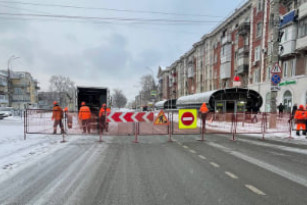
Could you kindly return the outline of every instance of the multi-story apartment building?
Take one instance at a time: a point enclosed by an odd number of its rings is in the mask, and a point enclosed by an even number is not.
[[[33,79],[33,78],[30,73],[26,72],[16,72],[10,71],[9,74],[6,70],[2,70],[1,73],[2,77],[1,78],[5,87],[4,89],[0,88],[3,97],[5,102],[3,105],[6,106],[11,106],[15,108],[16,109],[23,109],[30,106],[35,107],[37,107],[38,97],[37,99],[38,94],[37,92],[39,88],[37,80]]]
[[[2,107],[6,107],[8,106],[8,102],[7,87],[7,73],[6,73],[2,71],[0,71],[0,106]]]
[[[176,86],[171,88],[177,93],[177,98],[186,95],[224,88],[233,87],[233,80],[234,76],[239,76],[241,80],[241,87],[253,89],[259,92],[263,98],[264,102],[261,110],[266,111],[270,111],[271,94],[271,67],[277,62],[272,62],[272,44],[278,39],[272,39],[274,26],[273,18],[271,10],[271,6],[272,0],[249,0],[210,33],[204,35],[199,42],[195,43],[191,49],[165,70],[159,70],[159,78],[164,80],[165,76],[170,76],[171,70],[175,70],[177,77]],[[279,63],[282,69],[282,80],[280,84],[280,92],[278,90],[277,103],[282,102],[289,111],[294,103],[303,104],[307,104],[307,0],[286,0],[280,1],[279,12],[281,17],[280,26],[280,32],[283,33],[280,44]],[[174,98],[169,96],[170,89],[164,89],[168,93],[161,95],[163,99],[167,99]]]

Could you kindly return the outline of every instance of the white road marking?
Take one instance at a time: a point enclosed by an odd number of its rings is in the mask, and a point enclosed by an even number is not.
[[[280,145],[276,145],[262,142],[257,142],[252,140],[240,139],[240,141],[252,144],[261,146],[274,148],[279,149],[285,151],[297,153],[307,155],[307,151],[306,149],[290,147]]]
[[[266,194],[257,188],[251,185],[246,184],[245,187],[252,191],[253,192],[259,195],[264,195],[262,196],[266,195]]]
[[[222,146],[222,145],[211,142],[206,143],[211,146],[221,150],[225,152],[238,158],[260,167],[269,171],[285,178],[292,181],[305,187],[307,187],[307,181],[306,177],[296,174],[294,174],[282,169],[281,168],[265,162],[255,158],[248,156],[245,154],[238,152],[226,147]]]
[[[197,152],[194,150],[189,149],[191,150],[189,150],[190,152],[195,154]]]
[[[179,145],[181,145],[183,144],[177,141],[178,146]]]
[[[182,145],[183,148],[188,149],[189,147],[184,145],[183,147]]]
[[[202,155],[198,155],[200,158],[205,160],[207,158]]]
[[[211,165],[217,168],[221,166],[217,164],[218,163],[210,162]]]
[[[226,171],[225,170],[225,174],[234,179],[238,179],[238,177],[234,174],[230,172]]]

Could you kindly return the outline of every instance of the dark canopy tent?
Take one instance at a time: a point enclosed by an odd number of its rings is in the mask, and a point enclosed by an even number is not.
[[[244,102],[246,111],[258,111],[262,105],[263,101],[261,95],[257,92],[253,90],[241,88],[228,88],[230,89],[225,89],[210,91],[202,93],[195,94],[187,96],[183,96],[177,99],[176,105],[178,109],[189,108],[194,108],[199,109],[201,105],[205,102],[209,110],[214,111],[216,107],[216,102],[222,102],[220,101],[229,102]]]

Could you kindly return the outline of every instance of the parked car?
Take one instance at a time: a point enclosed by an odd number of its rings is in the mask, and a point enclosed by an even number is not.
[[[4,118],[4,114],[2,113],[0,113],[0,120]]]
[[[0,107],[0,114],[4,116],[4,117],[8,117],[13,115],[13,111],[14,111],[12,107]]]

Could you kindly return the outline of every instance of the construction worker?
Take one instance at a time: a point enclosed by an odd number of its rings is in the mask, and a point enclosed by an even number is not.
[[[200,110],[198,111],[200,111],[203,124],[203,128],[205,128],[207,114],[209,111],[207,107],[205,101],[200,108]]]
[[[54,107],[53,108],[52,120],[54,120],[53,130],[53,134],[56,134],[57,130],[57,126],[59,125],[61,129],[61,133],[64,133],[63,122],[62,124],[63,113],[62,109],[55,100],[53,103]]]
[[[296,131],[296,135],[299,136],[300,136],[300,131],[302,128],[303,135],[307,134],[306,133],[306,123],[305,125],[306,118],[306,114],[307,114],[305,110],[303,105],[299,105],[299,109],[296,112],[294,116],[294,118],[296,122],[297,126]]]
[[[106,107],[106,104],[102,104],[102,106],[99,112],[100,126],[101,131],[103,132],[104,128],[105,129],[107,133],[108,131],[108,123],[106,118],[109,112],[110,114],[111,110],[111,109]]]
[[[90,133],[90,125],[91,113],[90,109],[86,104],[85,102],[82,102],[81,105],[79,112],[79,120],[81,120],[83,130],[83,134],[84,132],[85,134],[87,129],[88,133]]]
[[[70,130],[72,127],[72,116],[73,115],[69,114],[68,109],[66,106],[64,109],[65,117],[67,124],[67,126]]]

